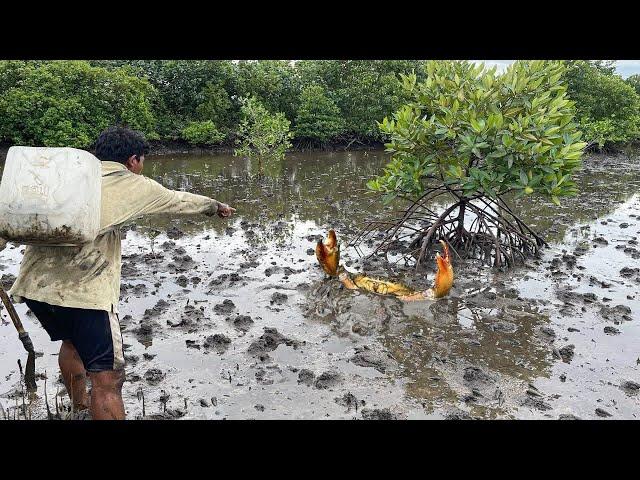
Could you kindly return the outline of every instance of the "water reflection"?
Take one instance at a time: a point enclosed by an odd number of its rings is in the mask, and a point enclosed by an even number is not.
[[[213,197],[237,208],[236,222],[244,221],[264,226],[274,221],[312,221],[319,224],[332,223],[361,222],[378,207],[363,208],[362,193],[365,182],[381,171],[387,157],[383,152],[301,153],[289,155],[282,161],[264,166],[264,175],[259,177],[254,174],[255,169],[250,160],[229,155],[205,156],[193,156],[185,155],[149,157],[145,165],[145,174],[172,189],[185,190]],[[187,233],[198,233],[210,229],[221,233],[227,225],[212,219],[199,219],[188,225],[181,222],[181,228]],[[171,216],[161,219],[160,225],[165,227],[179,218]]]
[[[614,211],[619,204],[627,200],[640,189],[640,172],[637,167],[637,158],[631,158],[622,155],[614,157],[598,156],[586,160],[585,164],[576,177],[576,184],[580,193],[574,197],[562,197],[561,206],[557,207],[550,202],[539,198],[522,199],[514,202],[517,210],[522,213],[522,218],[544,235],[548,241],[557,242],[562,240],[568,228],[578,222],[588,222]]]
[[[365,191],[365,182],[381,172],[389,157],[382,151],[366,152],[310,152],[289,154],[283,161],[265,165],[264,177],[256,177],[251,160],[230,155],[183,155],[149,156],[145,163],[145,174],[169,188],[210,196],[238,207],[236,219],[265,224],[272,221],[312,221],[318,224],[343,224],[348,230],[370,218],[400,207],[400,202],[384,208]],[[561,240],[568,226],[578,221],[588,221],[613,210],[615,205],[625,200],[640,188],[640,175],[636,168],[630,168],[635,161],[625,156],[610,157],[599,156],[596,162],[589,162],[577,175],[577,184],[581,193],[576,197],[562,198],[562,206],[557,207],[546,200],[535,197],[513,201],[517,211],[523,218],[553,241]],[[197,222],[180,222],[186,233],[197,233],[212,229],[221,233],[228,224],[211,219],[207,220],[198,218]],[[180,217],[160,218],[160,225],[165,227]],[[143,225],[151,223],[145,219],[135,222]],[[152,223],[158,223],[157,217]]]

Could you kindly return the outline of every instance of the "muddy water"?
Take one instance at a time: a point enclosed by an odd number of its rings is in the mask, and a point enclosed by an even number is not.
[[[378,172],[386,159],[381,152],[293,154],[279,165],[268,166],[262,179],[255,178],[249,161],[226,156],[204,157],[168,156],[147,159],[144,173],[169,187],[210,195],[239,209],[233,220],[170,216],[142,219],[125,228],[120,316],[128,366],[124,394],[128,418],[142,418],[152,418],[636,418],[640,413],[640,332],[639,321],[640,254],[637,242],[640,231],[640,162],[638,158],[595,156],[587,159],[579,178],[581,194],[557,209],[544,202],[521,202],[518,208],[524,218],[544,233],[551,245],[539,260],[509,273],[494,272],[483,266],[454,264],[457,280],[450,296],[436,302],[402,303],[395,299],[348,291],[323,276],[312,252],[316,240],[331,225],[345,242],[368,217],[386,212],[361,194],[366,181]],[[57,372],[57,343],[52,343],[23,305],[16,307],[42,356],[37,359],[39,393],[26,401],[33,419],[44,417],[44,371],[51,408],[57,390],[62,403],[69,405]],[[4,311],[0,324],[0,404],[12,414],[21,401],[17,359],[26,356]],[[343,261],[352,269],[404,280],[418,287],[431,283],[432,271],[424,278],[399,265],[391,267],[378,258],[363,262],[355,250],[343,248]],[[0,268],[7,285],[17,273],[21,247],[10,246],[0,254]]]

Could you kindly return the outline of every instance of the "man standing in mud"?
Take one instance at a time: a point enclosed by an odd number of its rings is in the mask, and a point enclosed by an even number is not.
[[[102,196],[100,232],[93,242],[80,247],[51,247],[27,246],[18,276],[10,292],[17,302],[24,301],[43,326],[53,341],[62,340],[59,356],[59,364],[67,391],[75,407],[78,411],[89,409],[92,419],[125,419],[125,410],[121,392],[124,379],[123,345],[118,316],[118,303],[120,292],[121,254],[121,239],[120,226],[125,222],[144,215],[169,213],[217,215],[222,218],[230,217],[236,210],[208,197],[181,191],[172,191],[141,174],[148,145],[143,136],[137,132],[122,127],[113,127],[103,131],[96,142],[95,156],[102,161]],[[91,381],[91,394],[87,392],[86,380],[87,374]]]

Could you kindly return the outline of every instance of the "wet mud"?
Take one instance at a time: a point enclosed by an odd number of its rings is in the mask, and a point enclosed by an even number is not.
[[[124,228],[120,313],[127,373],[123,391],[128,419],[333,418],[375,420],[434,418],[636,419],[640,413],[640,273],[638,240],[640,227],[640,158],[598,155],[587,158],[577,181],[582,193],[557,208],[544,200],[516,204],[523,217],[546,237],[551,246],[525,266],[504,273],[471,263],[461,265],[454,258],[455,282],[450,295],[437,301],[403,302],[395,298],[347,290],[336,279],[328,279],[317,264],[312,247],[330,226],[347,242],[368,217],[388,210],[361,193],[366,181],[380,171],[386,157],[380,152],[293,154],[259,180],[250,175],[252,167],[247,161],[225,156],[190,158],[178,157],[149,158],[144,173],[169,187],[212,196],[238,208],[237,216],[227,222],[214,218],[166,216],[139,220]],[[47,406],[65,417],[70,405],[56,367],[59,342],[52,342],[23,304],[15,305],[40,355],[37,359],[38,391],[32,398],[22,394],[18,361],[27,359],[5,311],[0,316],[0,418],[47,418]],[[383,257],[365,258],[343,244],[342,261],[351,270],[384,277],[420,290],[431,286],[433,269],[417,275],[412,268]],[[0,255],[1,283],[7,287],[15,280],[23,247],[10,244]]]

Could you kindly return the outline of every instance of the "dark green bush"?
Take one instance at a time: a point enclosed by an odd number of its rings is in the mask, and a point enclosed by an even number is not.
[[[304,85],[319,84],[324,86],[330,98],[336,103],[345,122],[345,131],[348,135],[367,141],[378,141],[384,138],[375,122],[389,115],[401,105],[403,92],[398,79],[398,73],[408,74],[415,70],[421,80],[422,74],[421,62],[411,61],[399,61],[323,60],[321,61],[301,61],[297,67]]]
[[[226,126],[223,119],[206,117],[211,113],[211,109],[205,105],[210,99],[212,86],[223,88],[229,96],[235,95],[234,76],[234,68],[231,61],[209,60],[110,60],[108,61],[94,61],[93,63],[110,69],[126,67],[131,72],[135,72],[140,77],[145,78],[154,86],[158,93],[153,106],[159,120],[157,129],[162,138],[171,140],[181,137],[181,132],[191,121],[200,120],[211,120],[220,127]]]
[[[577,117],[585,135],[585,140],[598,143],[601,147],[608,142],[627,142],[638,138],[640,133],[638,129],[640,109],[640,98],[634,87],[614,73],[613,67],[605,62],[593,61],[567,61],[564,77],[568,85],[568,96],[575,101]]]
[[[238,114],[234,111],[232,101],[224,86],[218,83],[209,82],[205,86],[202,93],[203,100],[196,109],[196,116],[201,120],[210,120],[223,129],[228,130],[232,128],[237,122]]]
[[[293,121],[297,111],[300,97],[301,85],[296,67],[289,61],[265,60],[261,61],[241,61],[236,64],[234,70],[234,78],[235,92],[238,98],[247,98],[251,96],[258,100],[268,111],[275,114],[281,111],[288,120]]]
[[[16,144],[55,146],[89,147],[103,129],[110,125],[119,124],[142,131],[150,138],[154,138],[154,116],[150,105],[155,89],[145,80],[132,76],[122,69],[108,70],[98,67],[94,67],[83,61],[57,61],[38,64],[27,62],[2,62],[0,64],[0,139]]]
[[[304,139],[323,144],[331,140],[340,134],[344,129],[344,121],[341,116],[340,111],[333,100],[327,96],[324,88],[318,85],[311,85],[304,88],[301,94],[301,101],[296,120],[295,134],[297,138]]]

